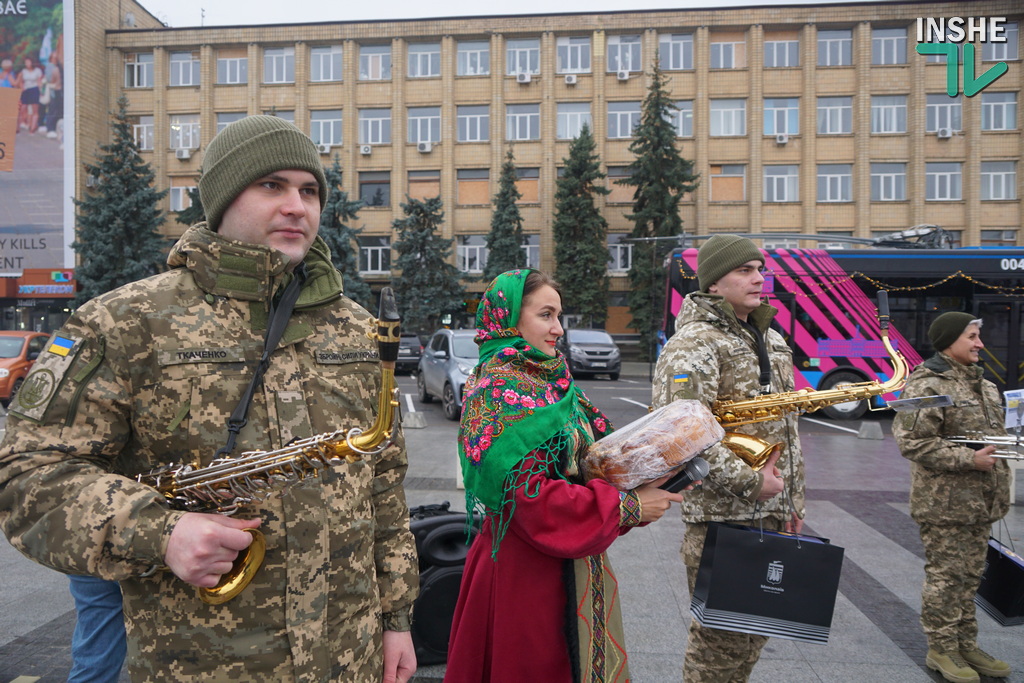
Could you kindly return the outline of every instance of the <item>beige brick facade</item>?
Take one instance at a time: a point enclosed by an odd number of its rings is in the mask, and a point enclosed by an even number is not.
[[[337,154],[349,196],[360,197],[360,174],[390,172],[390,206],[363,208],[358,216],[366,235],[387,235],[409,188],[409,172],[436,171],[446,213],[445,236],[484,235],[490,226],[488,205],[460,202],[458,171],[489,169],[488,197],[494,194],[501,162],[507,149],[506,106],[529,105],[539,112],[538,139],[513,143],[518,168],[538,170],[536,201],[522,203],[526,232],[539,236],[541,268],[553,269],[552,212],[557,169],[568,152],[569,140],[558,139],[559,104],[588,103],[599,156],[605,167],[629,164],[629,138],[609,138],[609,105],[644,99],[650,66],[664,34],[689,35],[692,42],[692,64],[665,72],[674,99],[692,102],[692,130],[677,140],[704,180],[681,209],[687,233],[786,231],[809,235],[833,232],[865,238],[919,224],[936,224],[958,233],[964,245],[978,245],[998,231],[1024,245],[1024,173],[1017,167],[1013,200],[981,201],[982,162],[1019,162],[1022,156],[1021,92],[1024,85],[1020,38],[1009,71],[983,93],[1013,93],[1017,120],[1003,130],[982,130],[982,95],[962,99],[962,130],[942,139],[926,129],[926,99],[945,90],[946,63],[929,63],[914,51],[917,17],[996,16],[1024,25],[1020,4],[1011,0],[977,0],[956,2],[855,4],[490,17],[170,29],[149,24],[106,31],[105,44],[98,41],[90,12],[80,16],[78,54],[80,152],[91,153],[91,142],[107,135],[104,115],[124,93],[133,115],[154,117],[154,150],[144,152],[164,187],[186,184],[200,172],[203,150],[215,134],[218,113],[294,112],[294,123],[309,133],[312,111],[342,111],[342,143],[323,156],[325,166]],[[962,198],[948,201],[926,201],[926,174],[939,163],[959,163]],[[872,201],[872,163],[905,163],[905,199]],[[407,109],[434,106],[440,111],[440,136],[426,153],[409,141]],[[872,99],[890,96],[905,98],[905,133],[872,134]],[[780,100],[798,101],[797,128],[783,145],[765,130],[765,106]],[[850,98],[850,133],[818,134],[819,97]],[[372,144],[369,155],[361,152],[360,109],[390,109],[390,144]],[[198,115],[200,144],[188,160],[179,159],[170,145],[171,116]],[[906,29],[904,64],[872,65],[876,29]],[[510,40],[537,40],[539,70],[522,84],[506,63]],[[744,197],[719,200],[711,195],[710,166],[744,167]],[[559,65],[559,46],[570,37],[589,39],[590,64],[569,83]],[[341,77],[327,82],[311,82],[311,48],[340,45],[342,57]],[[819,66],[819,32],[849,31],[851,64]],[[835,165],[849,175],[850,192],[844,201],[818,202],[819,165]],[[489,134],[484,141],[459,141],[459,107],[489,106]],[[169,58],[176,51],[199,55],[201,79],[198,86],[170,87]],[[608,56],[622,36],[639,36],[642,56],[624,79],[609,69]],[[379,80],[360,79],[360,48],[368,46],[390,47],[391,77]],[[724,100],[743,100],[742,131],[734,135],[715,135],[712,109]],[[459,44],[478,41],[489,48],[489,73],[458,76]],[[409,50],[425,42],[440,45],[439,73],[425,77],[409,77]],[[153,53],[153,86],[125,87],[125,54]],[[265,52],[279,47],[293,51],[294,80],[266,84]],[[764,173],[797,168],[793,201],[766,201]],[[248,78],[245,84],[217,84],[217,59],[248,57]],[[629,204],[599,198],[613,234],[629,232]],[[766,66],[766,51],[796,40],[797,66]],[[626,291],[625,277],[613,277],[613,291]],[[718,60],[732,58],[734,68],[716,68]],[[988,69],[978,50],[977,73]],[[807,239],[799,246],[816,247],[818,241]],[[467,183],[461,197],[475,196]],[[182,228],[169,220],[168,232]]]

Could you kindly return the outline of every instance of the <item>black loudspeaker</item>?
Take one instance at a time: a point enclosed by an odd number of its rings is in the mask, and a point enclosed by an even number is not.
[[[420,593],[414,604],[411,634],[419,666],[446,662],[450,632],[465,562],[469,547],[467,540],[466,513],[449,510],[449,501],[445,503],[420,506],[410,510],[410,527],[415,539],[419,557]],[[479,530],[479,523],[475,519],[470,531],[470,538],[475,537]]]

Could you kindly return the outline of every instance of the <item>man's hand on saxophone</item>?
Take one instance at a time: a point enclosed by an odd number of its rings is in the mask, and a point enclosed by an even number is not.
[[[785,484],[781,472],[775,464],[781,454],[781,447],[777,445],[773,450],[766,463],[760,471],[763,477],[762,485],[760,493],[757,498],[758,501],[768,501],[783,492]]]
[[[245,529],[254,529],[260,526],[261,519],[238,519],[217,514],[199,513],[185,513],[176,524],[170,536],[164,560],[167,566],[177,577],[192,585],[203,588],[211,588],[217,585],[223,575],[230,571],[237,556],[251,544],[254,537]]]

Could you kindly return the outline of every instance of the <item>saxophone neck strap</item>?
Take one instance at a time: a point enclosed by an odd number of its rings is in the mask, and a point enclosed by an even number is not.
[[[262,354],[249,384],[240,401],[228,419],[228,438],[225,446],[216,452],[218,457],[225,457],[233,452],[238,434],[247,422],[247,415],[255,393],[261,382],[264,374],[269,367],[269,358],[280,342],[307,276],[305,263],[301,262],[294,270],[293,277],[280,296],[272,300]]]
[[[760,371],[759,380],[762,395],[771,393],[771,368],[770,361],[764,336],[756,326],[749,322],[737,318],[742,326],[752,335],[756,346]]]

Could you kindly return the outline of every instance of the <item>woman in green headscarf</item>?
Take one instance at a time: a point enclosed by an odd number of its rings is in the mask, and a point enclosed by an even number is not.
[[[612,430],[607,420],[575,384],[555,343],[562,334],[560,294],[555,281],[537,270],[525,269],[503,273],[490,284],[477,311],[477,338],[481,359],[467,385],[459,438],[459,451],[469,509],[484,513],[484,525],[469,552],[453,622],[445,682],[472,683],[507,681],[543,681],[549,683],[629,680],[622,630],[618,586],[604,553],[614,540],[631,527],[658,519],[680,495],[658,490],[655,482],[624,493],[602,480],[583,481],[578,462],[589,444]]]

